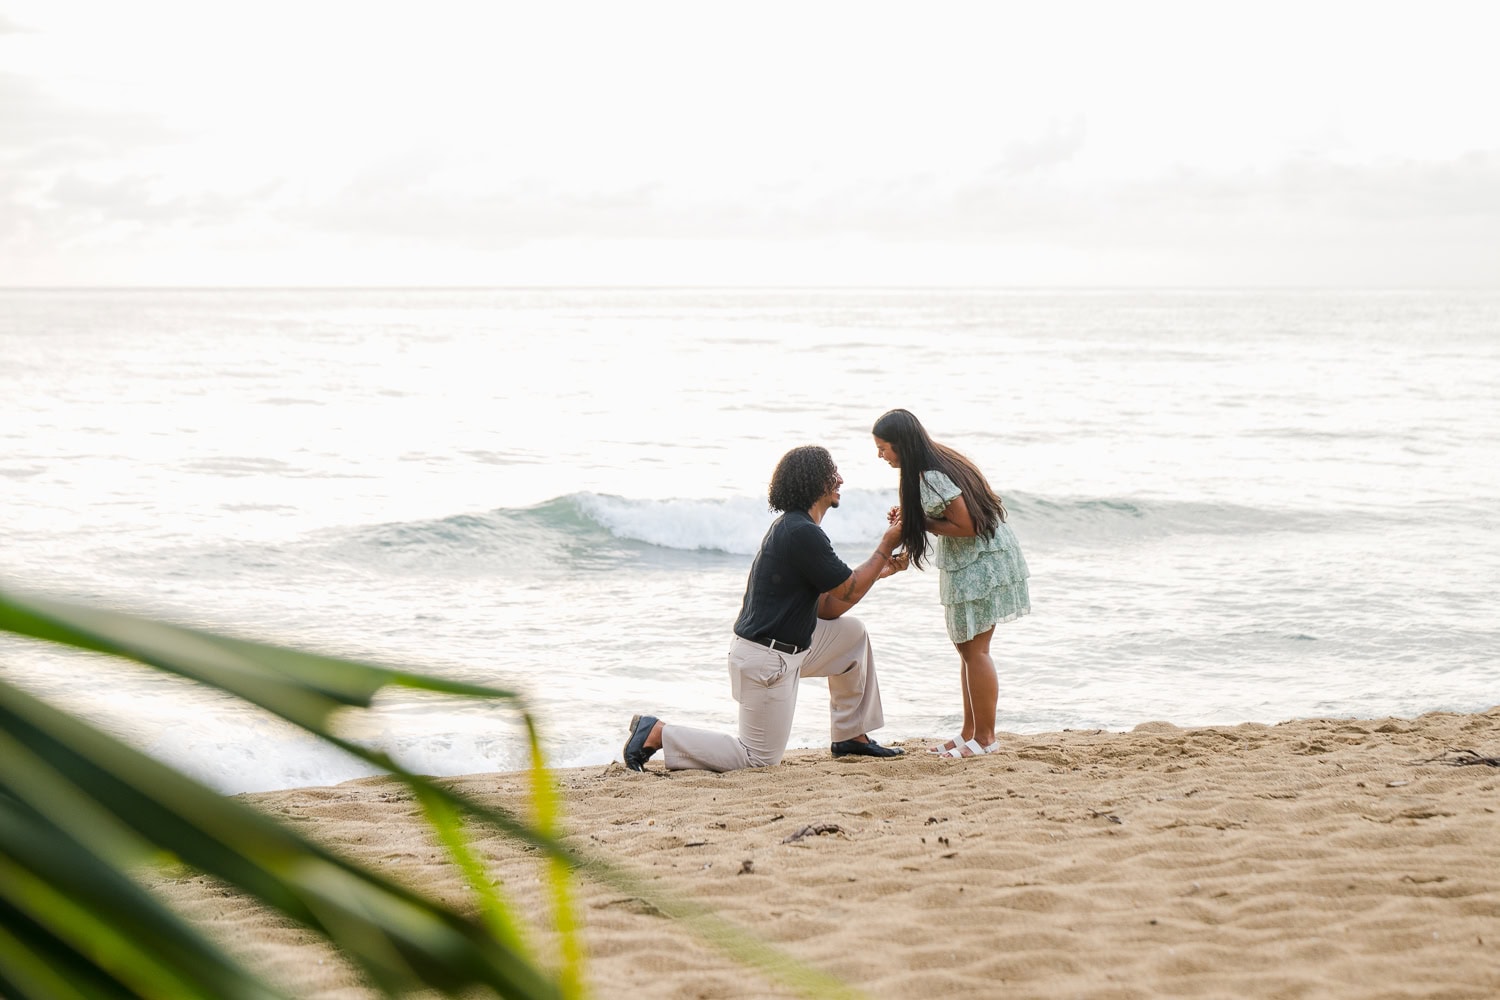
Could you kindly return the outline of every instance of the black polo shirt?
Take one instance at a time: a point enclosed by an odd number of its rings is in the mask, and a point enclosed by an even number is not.
[[[853,571],[835,554],[828,536],[805,511],[786,511],[772,523],[752,564],[740,613],[733,631],[742,638],[769,638],[801,647],[809,647],[816,622],[818,597],[846,581]]]

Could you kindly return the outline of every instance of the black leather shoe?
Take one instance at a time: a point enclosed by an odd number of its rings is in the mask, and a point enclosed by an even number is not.
[[[644,771],[644,765],[656,752],[656,748],[646,749],[644,744],[658,720],[652,716],[638,714],[631,719],[630,724],[631,733],[624,746],[623,752],[624,762],[629,769],[637,771]]]
[[[867,742],[852,740],[836,741],[831,744],[831,751],[834,758],[846,755],[860,755],[874,757],[891,757],[904,754],[904,750],[900,748],[883,746],[872,739]]]

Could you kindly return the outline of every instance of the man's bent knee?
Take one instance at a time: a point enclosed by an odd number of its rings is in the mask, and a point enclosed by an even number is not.
[[[766,767],[780,764],[784,756],[785,750],[765,751],[757,751],[746,748],[748,767]]]

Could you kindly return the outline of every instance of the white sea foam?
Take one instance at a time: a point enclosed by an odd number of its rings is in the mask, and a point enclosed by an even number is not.
[[[769,510],[765,500],[745,498],[725,500],[647,500],[591,494],[577,496],[578,507],[618,537],[672,549],[716,551],[739,555],[754,555],[775,513]],[[821,525],[835,544],[861,545],[878,539],[885,526],[885,514],[896,500],[894,489],[888,493],[867,490],[844,492],[838,509],[828,512]]]

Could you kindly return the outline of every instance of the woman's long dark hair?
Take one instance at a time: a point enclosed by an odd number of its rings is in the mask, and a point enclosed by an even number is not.
[[[953,449],[933,441],[916,417],[905,409],[893,409],[882,415],[873,426],[872,435],[891,444],[900,462],[899,497],[903,521],[902,544],[913,565],[921,568],[928,546],[920,484],[924,472],[935,469],[946,475],[960,488],[977,534],[981,537],[992,537],[999,523],[1006,519],[1006,512],[1001,498],[992,490],[984,476],[973,462]]]

